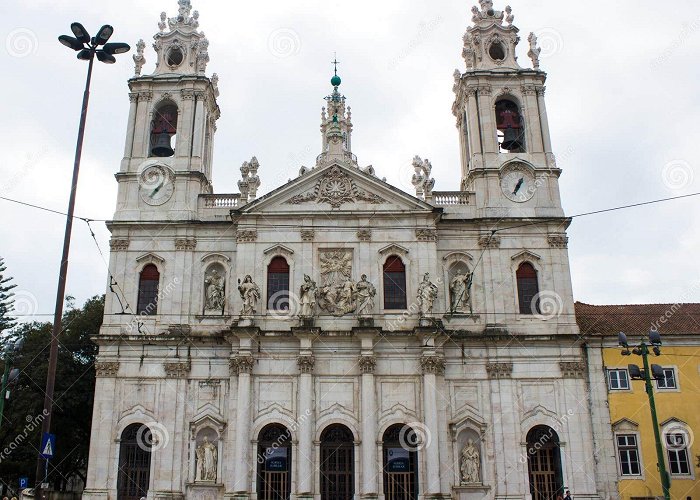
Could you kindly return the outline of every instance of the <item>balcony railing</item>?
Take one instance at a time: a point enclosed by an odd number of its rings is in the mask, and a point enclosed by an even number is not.
[[[200,197],[203,201],[203,208],[237,208],[240,203],[240,194],[214,194],[212,195],[200,195]]]
[[[435,191],[431,194],[433,195],[432,204],[435,205],[447,206],[452,205],[470,205],[469,198],[473,193],[466,191]]]

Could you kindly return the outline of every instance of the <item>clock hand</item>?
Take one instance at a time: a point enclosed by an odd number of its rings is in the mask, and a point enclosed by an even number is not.
[[[151,198],[155,196],[158,193],[162,186],[162,184],[160,185],[154,189],[154,190],[150,195]]]
[[[513,195],[517,195],[518,192],[522,186],[524,182],[524,177],[522,178],[520,178],[513,192]]]

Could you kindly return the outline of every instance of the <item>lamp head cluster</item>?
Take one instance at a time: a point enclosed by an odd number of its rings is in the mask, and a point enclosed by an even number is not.
[[[643,341],[637,346],[633,347],[631,350],[625,333],[621,332],[618,335],[618,344],[622,349],[621,354],[624,356],[636,355],[646,357],[649,353],[649,346],[651,346],[651,351],[656,356],[660,356],[662,342],[660,333],[654,329],[650,329],[648,337],[649,342],[648,344]],[[631,379],[640,380],[644,380],[646,376],[645,370],[634,364],[629,364],[628,369]],[[651,378],[659,380],[664,378],[663,368],[655,363],[650,366],[651,372]]]
[[[75,22],[71,24],[71,30],[74,36],[62,35],[58,37],[61,44],[77,52],[77,59],[89,61],[95,56],[103,63],[112,64],[116,62],[114,55],[128,52],[131,48],[128,44],[119,42],[107,43],[114,31],[113,27],[109,25],[105,25],[101,27],[96,36],[91,37],[82,24]]]

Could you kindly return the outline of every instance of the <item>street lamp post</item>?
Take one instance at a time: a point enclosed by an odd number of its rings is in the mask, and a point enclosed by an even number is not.
[[[74,36],[63,35],[58,37],[60,43],[77,52],[77,59],[88,61],[88,69],[83,98],[80,121],[66,222],[60,267],[50,348],[49,361],[45,393],[44,408],[45,417],[42,423],[42,442],[43,435],[50,432],[56,369],[58,354],[58,338],[62,328],[62,317],[68,266],[68,261],[78,179],[89,99],[89,92],[92,74],[93,64],[95,57],[101,62],[111,64],[116,62],[114,55],[130,51],[130,46],[125,43],[107,43],[113,32],[112,26],[104,24],[95,37],[91,37],[80,23],[71,23],[71,30]],[[36,492],[38,498],[44,498],[40,488],[48,470],[48,459],[44,459],[40,453],[37,459],[36,477],[35,481],[38,486]]]
[[[645,381],[645,389],[648,396],[656,447],[658,466],[664,498],[666,500],[670,500],[670,483],[668,474],[666,468],[655,403],[652,383],[652,379],[656,380],[663,379],[664,375],[662,367],[656,364],[649,364],[648,358],[650,354],[649,346],[655,356],[660,356],[661,337],[658,331],[652,329],[649,333],[649,345],[643,339],[641,343],[630,351],[626,335],[621,332],[618,335],[619,346],[623,347],[622,355],[627,356],[634,354],[642,357],[643,363],[643,370],[634,364],[628,364],[628,370],[632,379]]]

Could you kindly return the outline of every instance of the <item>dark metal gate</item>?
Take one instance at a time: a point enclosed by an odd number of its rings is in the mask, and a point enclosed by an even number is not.
[[[151,433],[147,426],[140,424],[132,424],[123,431],[121,438],[120,447],[118,481],[118,500],[139,500],[147,495],[150,477],[151,445]]]
[[[321,500],[352,500],[354,495],[354,442],[353,435],[347,427],[340,425],[332,425],[325,429],[321,436],[321,463],[320,467],[321,495]]]

